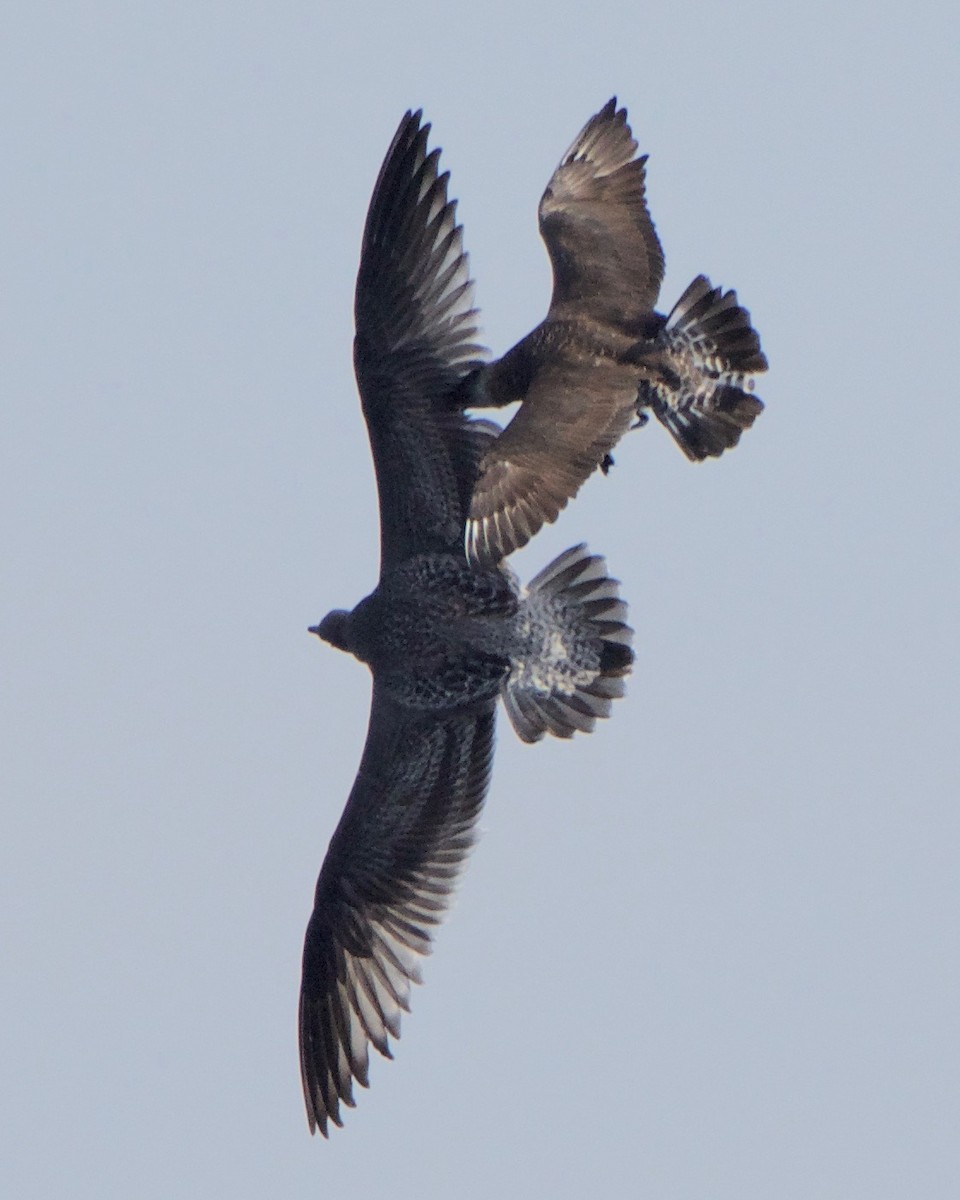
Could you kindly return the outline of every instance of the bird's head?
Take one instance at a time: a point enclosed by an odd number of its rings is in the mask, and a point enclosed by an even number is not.
[[[341,609],[336,609],[328,613],[318,625],[309,628],[309,631],[340,650],[353,653],[351,622],[351,613]]]

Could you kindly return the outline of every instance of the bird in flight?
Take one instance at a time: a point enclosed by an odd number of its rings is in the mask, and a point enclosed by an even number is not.
[[[358,774],[322,865],[304,945],[298,1028],[302,1080],[310,1131],[341,1123],[340,1105],[353,1105],[353,1081],[367,1086],[369,1044],[388,1058],[435,927],[443,917],[471,845],[490,779],[497,699],[501,696],[515,729],[525,741],[589,731],[622,692],[633,658],[627,612],[602,558],[577,545],[559,556],[524,589],[498,560],[471,566],[465,554],[465,524],[479,461],[499,431],[492,423],[469,418],[455,399],[458,386],[480,357],[467,260],[437,150],[427,151],[429,127],[417,112],[403,117],[381,169],[367,215],[356,291],[354,364],[379,491],[381,558],[378,586],[351,611],[333,610],[311,632],[369,665],[373,676],[371,712]]]
[[[664,272],[664,254],[645,200],[645,156],[639,157],[625,109],[617,109],[615,97],[584,126],[553,174],[539,203],[539,226],[554,270],[552,297],[546,319],[496,362],[476,365],[459,387],[465,407],[493,407],[523,401],[513,421],[484,451],[467,523],[467,553],[471,561],[494,562],[526,543],[545,522],[552,522],[597,466],[608,467],[613,446],[634,423],[644,424],[650,410],[669,430],[689,459],[699,462],[734,446],[764,407],[752,393],[754,375],[768,368],[747,310],[739,306],[735,292],[714,288],[705,275],[696,277],[667,316],[654,311]]]

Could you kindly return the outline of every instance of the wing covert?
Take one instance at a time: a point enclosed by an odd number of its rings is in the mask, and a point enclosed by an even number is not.
[[[585,365],[556,360],[541,367],[523,403],[500,437],[490,443],[480,463],[478,476],[471,500],[465,538],[468,559],[485,564],[494,564],[528,542],[544,524],[553,522],[627,430],[635,417],[637,388],[631,375],[612,363]]]

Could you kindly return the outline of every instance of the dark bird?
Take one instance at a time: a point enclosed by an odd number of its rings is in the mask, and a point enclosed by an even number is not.
[[[688,458],[697,462],[734,446],[764,406],[752,393],[752,375],[768,368],[758,337],[734,291],[723,292],[702,275],[693,280],[667,317],[654,311],[664,272],[663,252],[645,201],[645,156],[635,157],[637,148],[624,109],[617,109],[615,97],[586,124],[557,167],[539,203],[539,226],[553,267],[553,294],[546,319],[499,360],[478,367],[464,380],[460,394],[466,407],[500,406],[523,400],[521,408],[500,437],[485,449],[469,512],[466,550],[471,561],[495,562],[527,542],[545,522],[552,522],[598,465],[610,466],[610,451],[635,420],[645,424],[649,409],[670,431]]]
[[[499,429],[466,416],[455,399],[456,388],[479,354],[468,264],[446,183],[419,112],[404,116],[382,166],[367,216],[356,293],[355,370],[378,478],[381,536],[380,578],[376,590],[351,611],[330,612],[311,632],[369,665],[373,678],[370,719],[359,771],[322,866],[304,946],[299,1028],[302,1079],[310,1131],[341,1123],[340,1104],[353,1105],[353,1080],[367,1086],[369,1043],[387,1058],[420,968],[465,862],[490,779],[497,697],[502,696],[516,730],[525,741],[589,731],[622,692],[633,658],[626,608],[602,560],[579,545],[563,553],[522,591],[509,571],[497,564],[477,568],[467,563],[464,546],[466,514],[480,456]]]

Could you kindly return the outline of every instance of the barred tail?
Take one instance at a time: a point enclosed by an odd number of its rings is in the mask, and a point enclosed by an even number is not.
[[[765,371],[768,365],[748,311],[737,303],[736,292],[713,288],[706,276],[698,276],[687,288],[670,313],[658,338],[662,350],[663,378],[640,386],[638,398],[638,413],[648,406],[670,431],[686,455],[694,462],[717,456],[738,443],[741,433],[752,425],[764,405],[753,393],[753,375]]]
[[[624,677],[630,672],[634,657],[631,647],[633,631],[627,623],[627,605],[619,596],[619,583],[607,575],[605,560],[582,544],[565,551],[534,578],[521,601],[521,630],[525,643],[502,690],[505,707],[518,735],[526,742],[538,741],[546,732],[567,739],[577,731],[591,732],[597,719],[610,715],[612,701],[625,693]]]
[[[681,296],[668,316],[664,332],[671,343],[679,341],[695,356],[704,370],[715,375],[747,375],[766,371],[768,363],[761,349],[759,336],[752,326],[749,311],[738,304],[736,292],[713,288],[708,278],[701,275],[694,279]]]

